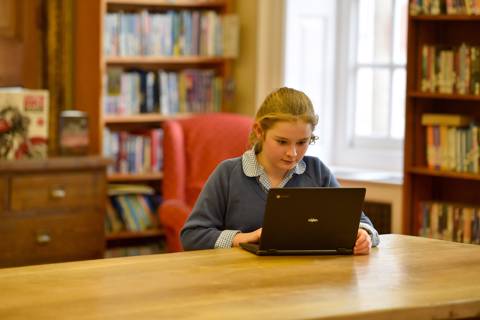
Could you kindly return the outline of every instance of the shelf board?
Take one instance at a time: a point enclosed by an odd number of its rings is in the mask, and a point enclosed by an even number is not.
[[[215,8],[213,7],[221,8],[226,6],[226,0],[134,0],[136,1],[128,0],[107,0],[107,5],[115,5],[138,6],[142,7],[147,6],[159,6],[167,8],[181,8],[185,7],[192,8]]]
[[[172,115],[165,115],[153,113],[147,114],[125,115],[110,115],[104,117],[103,121],[106,125],[113,124],[128,124],[133,123],[131,124],[138,123],[156,123],[172,119],[176,119],[183,118],[191,116],[191,113],[183,113]]]
[[[426,167],[413,167],[409,169],[408,168],[407,172],[420,175],[433,176],[440,177],[453,178],[471,180],[476,180],[480,181],[480,174],[462,172],[446,171],[436,170],[430,169]]]
[[[479,21],[480,23],[480,15],[452,15],[454,14],[448,15],[444,14],[442,15],[424,15],[410,16],[411,19],[415,21]]]
[[[118,56],[116,57],[106,57],[105,61],[107,65],[123,66],[138,65],[183,65],[194,65],[203,64],[207,65],[212,64],[222,64],[228,61],[233,59],[231,58],[221,57],[199,56]]]
[[[146,238],[161,237],[165,234],[164,233],[163,229],[149,229],[151,230],[137,231],[125,231],[108,234],[106,236],[106,240],[109,241],[116,241],[120,240],[137,239]]]
[[[480,95],[467,95],[451,94],[431,93],[415,91],[413,91],[408,93],[408,97],[412,98],[425,99],[441,99],[458,100],[479,101],[480,101]]]
[[[109,182],[119,182],[140,181],[152,181],[159,180],[163,179],[163,172],[155,172],[151,173],[144,173],[132,174],[134,173],[126,174],[115,173],[113,174],[109,174],[107,178]]]

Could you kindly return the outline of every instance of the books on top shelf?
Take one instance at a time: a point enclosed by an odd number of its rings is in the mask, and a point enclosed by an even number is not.
[[[142,231],[154,228],[158,225],[155,213],[158,207],[160,200],[152,188],[146,185],[117,185],[113,184],[108,186],[108,192],[109,198],[107,202],[107,213],[105,221],[106,233],[113,233],[123,231]]]
[[[141,55],[150,56],[223,56],[234,57],[238,55],[238,39],[239,28],[236,16],[231,14],[221,15],[212,10],[184,10],[160,12],[149,12],[145,9],[138,12],[110,12],[105,15],[104,50],[106,56],[137,56]]]
[[[480,0],[410,0],[410,13],[412,16],[421,15],[437,15],[441,14],[456,15],[480,15]]]
[[[422,125],[426,125],[426,156],[427,166],[431,169],[454,171],[459,172],[480,173],[480,131],[478,125],[474,123],[472,118],[466,115],[454,114],[434,114],[426,113],[422,115]]]
[[[20,88],[0,88],[0,159],[44,158],[47,157],[48,150],[49,94],[47,90],[32,90]]]
[[[418,215],[419,220],[419,226],[418,235],[426,237],[459,242],[476,244],[480,244],[480,207],[444,202],[428,201],[420,202],[420,211]]]

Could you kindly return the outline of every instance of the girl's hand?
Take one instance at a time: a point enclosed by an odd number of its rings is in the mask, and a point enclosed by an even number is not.
[[[356,242],[354,248],[354,254],[357,255],[368,255],[370,252],[372,245],[371,237],[370,236],[366,230],[360,228],[358,231],[357,236]]]
[[[244,242],[251,243],[255,243],[259,242],[262,230],[262,228],[260,228],[252,232],[246,233],[239,233],[235,235],[232,246],[234,247],[238,247],[240,243],[246,243]]]

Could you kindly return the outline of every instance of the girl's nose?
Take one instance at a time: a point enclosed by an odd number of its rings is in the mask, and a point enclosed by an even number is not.
[[[290,157],[295,157],[297,155],[296,146],[294,145],[287,150],[287,155],[292,156]]]

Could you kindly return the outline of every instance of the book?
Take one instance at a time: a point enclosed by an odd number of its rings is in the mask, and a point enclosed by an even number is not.
[[[421,125],[433,125],[456,126],[468,126],[472,122],[472,118],[468,116],[464,115],[457,114],[453,114],[423,113],[421,120]]]
[[[38,158],[46,158],[48,150],[48,125],[49,95],[47,90],[32,90],[20,88],[2,88],[0,91],[0,159],[7,159]]]
[[[132,194],[136,194],[153,195],[155,190],[151,187],[147,185],[127,184],[111,184],[109,185],[108,186],[108,195],[110,196],[121,195]]]

